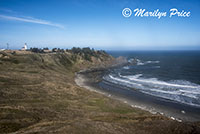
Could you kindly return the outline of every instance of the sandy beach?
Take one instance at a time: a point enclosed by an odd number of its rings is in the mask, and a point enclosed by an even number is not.
[[[142,93],[136,90],[131,90],[125,87],[122,87],[118,85],[111,83],[108,82],[102,79],[103,75],[109,70],[104,70],[82,71],[81,72],[76,74],[75,81],[77,85],[93,92],[96,92],[104,95],[113,99],[115,99],[125,103],[133,107],[139,108],[143,110],[148,111],[153,114],[156,114],[165,116],[171,118],[172,120],[176,120],[180,122],[188,122],[186,121],[192,122],[199,121],[200,117],[198,113],[200,113],[200,109],[196,107],[194,107],[168,100],[162,98],[156,97]]]

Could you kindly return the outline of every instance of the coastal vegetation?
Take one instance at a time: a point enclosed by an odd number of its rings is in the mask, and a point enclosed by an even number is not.
[[[184,123],[175,121],[161,115],[157,114],[154,115],[148,112],[130,106],[121,102],[77,86],[74,81],[75,73],[84,69],[104,67],[103,68],[116,64],[116,60],[104,51],[99,51],[88,48],[74,48],[67,50],[57,48],[52,50],[46,49],[33,48],[28,51],[23,51],[9,50],[0,52],[0,133],[13,133],[17,134],[26,133],[89,133],[112,133],[116,134],[121,133],[139,133],[146,133],[150,134],[157,133],[163,133],[167,134],[174,133],[186,134],[191,133],[200,133],[200,123]]]

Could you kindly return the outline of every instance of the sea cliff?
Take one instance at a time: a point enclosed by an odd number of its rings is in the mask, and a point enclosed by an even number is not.
[[[200,132],[199,127],[199,123],[183,123],[172,120],[158,114],[154,115],[150,113],[137,108],[134,108],[124,103],[110,98],[98,93],[89,91],[82,87],[80,87],[74,82],[75,74],[81,70],[86,70],[96,68],[104,68],[126,63],[126,60],[122,58],[117,60],[103,51],[99,51],[84,49],[73,49],[75,50],[49,52],[13,51],[6,51],[0,52],[0,129],[0,133],[52,133],[127,133],[180,133],[196,133]]]

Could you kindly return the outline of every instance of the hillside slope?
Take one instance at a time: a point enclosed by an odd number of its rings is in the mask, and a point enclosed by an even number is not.
[[[15,51],[16,52],[0,52],[0,133],[8,133],[12,132],[17,134],[26,133],[116,133],[167,133],[199,133],[199,123],[180,123],[168,119],[159,115],[153,115],[149,113],[129,106],[118,101],[113,100],[101,95],[76,86],[74,82],[74,76],[75,72],[92,67],[104,67],[112,64],[115,62],[114,58],[102,51],[95,51],[91,53],[77,52],[67,51],[69,52],[39,53]]]

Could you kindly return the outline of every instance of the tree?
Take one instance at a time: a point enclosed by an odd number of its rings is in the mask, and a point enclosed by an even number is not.
[[[52,51],[53,52],[57,52],[57,48],[53,48]]]
[[[43,50],[50,50],[48,49],[50,48],[47,47],[43,48]]]

